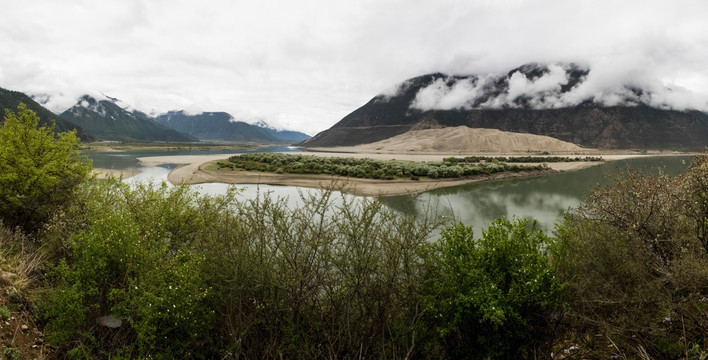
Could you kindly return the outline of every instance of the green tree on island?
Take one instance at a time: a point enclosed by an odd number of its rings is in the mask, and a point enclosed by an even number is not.
[[[16,113],[6,110],[5,121],[0,127],[0,219],[7,225],[20,227],[29,232],[35,231],[59,208],[66,204],[71,198],[75,190],[88,176],[92,168],[90,160],[79,155],[79,140],[74,131],[56,134],[53,126],[38,126],[39,119],[34,111],[30,110],[21,102]]]

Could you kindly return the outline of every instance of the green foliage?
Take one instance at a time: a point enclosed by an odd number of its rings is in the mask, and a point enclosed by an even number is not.
[[[95,141],[96,139],[81,128],[57,115],[45,108],[30,97],[23,93],[0,88],[0,116],[4,116],[6,110],[14,111],[21,103],[25,104],[27,108],[35,112],[39,118],[39,125],[52,126],[53,122],[57,122],[54,128],[55,132],[64,132],[73,130],[77,130],[77,136],[83,141]],[[0,124],[3,121],[0,117]]]
[[[343,358],[358,356],[383,358],[400,357],[417,351],[415,336],[423,310],[421,298],[422,256],[436,222],[435,218],[420,221],[388,211],[380,201],[346,197],[334,199],[331,192],[304,198],[305,206],[290,210],[284,201],[263,196],[250,201],[238,201],[234,192],[218,198],[200,197],[186,187],[155,187],[141,184],[133,189],[117,181],[96,181],[83,188],[85,201],[75,203],[87,213],[86,218],[74,217],[79,222],[67,243],[53,243],[52,249],[66,253],[53,269],[50,279],[54,287],[43,294],[40,308],[47,325],[47,338],[63,351],[89,358],[117,356],[167,358],[273,357],[304,358],[328,357]],[[123,320],[123,325],[115,330],[96,326],[96,318],[110,314]]]
[[[210,284],[218,296],[214,305],[222,315],[217,326],[229,357],[260,358],[396,358],[419,352],[416,335],[424,309],[421,301],[422,256],[435,223],[434,219],[417,220],[394,213],[377,200],[335,196],[330,191],[317,195],[303,195],[303,206],[290,210],[282,200],[275,200],[266,195],[257,199],[234,204],[235,213],[213,225],[214,235],[205,251],[210,254],[203,273],[214,282]]]
[[[53,211],[69,202],[73,196],[76,189],[87,177],[91,169],[90,161],[78,155],[79,141],[74,132],[55,134],[52,127],[43,126],[38,128],[38,119],[35,113],[20,103],[17,114],[7,110],[5,117],[5,121],[0,128],[0,217],[6,225],[22,227],[27,232],[35,231],[50,217]]]
[[[430,306],[429,320],[441,339],[445,351],[451,358],[519,358],[527,356],[529,352],[548,345],[542,335],[550,327],[551,315],[563,307],[561,296],[563,287],[553,271],[546,251],[553,241],[526,220],[509,221],[501,219],[494,222],[478,240],[474,238],[472,228],[460,223],[443,231],[439,242],[433,245],[433,254],[430,273],[427,280]]]
[[[575,157],[543,156],[518,156],[510,157],[500,156],[496,157],[478,156],[467,156],[469,157],[459,158],[451,157],[443,159],[443,161],[455,164],[460,163],[466,163],[491,162],[495,161],[500,162],[525,163],[541,163],[564,162],[583,162],[585,161],[594,162],[605,161],[600,157],[593,157],[589,156],[581,157]]]
[[[653,177],[632,170],[618,178],[613,185],[596,189],[579,209],[570,213],[557,231],[560,251],[555,252],[557,273],[568,285],[572,325],[581,334],[603,333],[613,340],[618,351],[633,353],[641,346],[652,358],[674,359],[680,356],[688,357],[689,344],[707,344],[708,326],[704,320],[708,315],[708,243],[705,236],[708,216],[708,155],[696,156],[685,174],[673,178],[662,173]]]
[[[6,307],[2,306],[4,307],[0,307],[0,320],[6,320],[10,318],[11,314],[10,310]]]
[[[21,353],[17,348],[11,347],[5,347],[3,351],[4,356],[8,359],[17,360],[21,359]]]
[[[101,195],[91,200],[100,204],[95,213],[89,214],[88,226],[72,235],[69,245],[70,256],[59,262],[52,273],[56,286],[44,295],[43,317],[47,320],[47,336],[54,344],[70,349],[73,342],[90,343],[96,339],[100,343],[93,356],[102,356],[118,351],[126,352],[134,356],[173,357],[198,352],[209,344],[213,313],[205,304],[210,292],[199,270],[204,259],[194,248],[194,242],[207,227],[224,199],[198,198],[185,187],[169,188],[165,186],[140,185],[132,189],[116,180],[94,183]],[[124,324],[112,338],[105,335],[107,329],[95,327],[96,319],[106,315],[113,315],[123,320]]]
[[[254,171],[297,174],[326,174],[330,175],[387,180],[399,178],[425,177],[434,178],[452,178],[509,171],[529,171],[546,169],[545,165],[528,166],[510,165],[502,163],[459,163],[448,158],[441,162],[417,162],[413,161],[361,159],[275,153],[249,153],[231,157],[226,161],[217,162],[220,169],[234,170],[238,169]]]

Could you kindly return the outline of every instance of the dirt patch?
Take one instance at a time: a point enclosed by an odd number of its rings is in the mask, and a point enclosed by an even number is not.
[[[420,153],[457,153],[461,154],[476,153],[580,153],[592,151],[571,143],[546,136],[501,131],[496,129],[474,128],[463,126],[451,127],[415,130],[380,141],[351,147],[355,152],[365,152],[376,151],[405,153],[409,152]]]

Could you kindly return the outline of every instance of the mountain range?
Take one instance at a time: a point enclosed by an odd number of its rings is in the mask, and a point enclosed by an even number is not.
[[[505,73],[459,76],[434,73],[409,79],[378,95],[331,127],[300,144],[307,147],[351,146],[376,142],[415,130],[461,126],[495,129],[504,131],[548,136],[586,147],[605,149],[675,149],[688,150],[705,149],[708,144],[708,114],[695,110],[672,110],[670,106],[660,102],[660,96],[639,87],[625,86],[614,91],[593,93],[588,78],[591,70],[574,64],[527,64]]]
[[[20,92],[0,88],[0,123],[3,120],[6,110],[16,112],[19,104],[24,103],[28,109],[33,110],[39,118],[40,125],[51,125],[53,121],[55,125],[54,131],[61,132],[75,130],[78,137],[85,142],[95,141],[98,139],[89,133],[81,127],[53,113],[25,94]]]
[[[215,141],[257,143],[297,143],[310,138],[307,134],[295,131],[276,129],[262,120],[254,124],[238,121],[226,112],[208,112],[196,115],[189,115],[182,111],[172,111],[154,118],[117,99],[104,95],[97,97],[86,95],[82,96],[75,105],[58,115],[45,108],[31,97],[23,93],[0,88],[0,110],[3,114],[5,109],[15,111],[20,103],[24,103],[39,116],[41,125],[45,125],[55,123],[55,131],[60,132],[75,130],[82,141],[87,142],[104,140],[128,142],[182,142]],[[46,97],[38,96],[39,100]]]
[[[101,139],[115,141],[153,141],[176,142],[195,142],[200,141],[196,138],[165,127],[146,114],[128,107],[121,107],[118,100],[114,98],[98,99],[88,95],[84,95],[79,100],[77,104],[63,112],[60,116],[65,119],[82,127],[88,132]]]
[[[238,121],[232,116],[225,112],[208,112],[192,115],[188,114],[183,111],[173,111],[157,116],[156,120],[161,124],[167,127],[190,135],[202,140],[241,142],[270,143],[296,143],[310,138],[310,136],[301,132],[282,130],[278,130],[261,121],[255,124],[250,124],[242,121]]]

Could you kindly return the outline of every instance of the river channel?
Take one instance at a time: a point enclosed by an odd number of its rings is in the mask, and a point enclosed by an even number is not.
[[[577,206],[595,187],[608,184],[607,174],[626,171],[629,167],[655,173],[660,168],[672,175],[684,171],[690,162],[690,156],[662,156],[610,161],[584,169],[534,177],[500,180],[433,190],[414,196],[407,195],[382,198],[383,202],[392,209],[408,214],[421,214],[431,209],[442,215],[452,217],[478,229],[485,228],[494,220],[502,216],[507,218],[524,217],[537,220],[543,229],[550,230],[566,210]],[[137,157],[173,155],[203,155],[259,151],[274,152],[298,152],[298,148],[286,147],[272,147],[255,150],[161,152],[157,151],[145,152],[130,151],[124,152],[97,152],[85,154],[93,160],[95,168],[140,170],[140,174],[125,180],[130,183],[142,181],[166,181],[167,175],[176,165],[169,164],[157,167],[140,167]],[[268,192],[277,197],[287,197],[289,206],[297,206],[301,193],[310,193],[317,190],[286,186],[254,185],[237,185],[244,190],[241,195],[249,199],[260,193]],[[205,194],[222,194],[230,185],[217,183],[194,185],[196,190]]]

